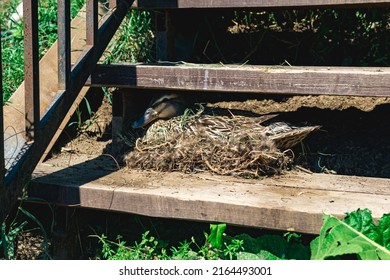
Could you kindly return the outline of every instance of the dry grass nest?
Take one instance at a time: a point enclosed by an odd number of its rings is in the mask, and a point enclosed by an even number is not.
[[[126,167],[148,170],[162,171],[166,172],[177,171],[188,173],[192,173],[208,171],[221,175],[233,175],[248,178],[256,178],[267,175],[279,174],[290,166],[293,160],[293,154],[290,149],[280,150],[281,143],[285,143],[283,137],[273,137],[267,134],[267,127],[261,124],[271,117],[245,117],[241,116],[221,117],[204,115],[199,112],[195,114],[188,114],[168,120],[160,120],[151,125],[142,137],[137,137],[133,134],[127,135],[125,140],[132,149],[125,157]],[[317,128],[313,127],[312,131]]]

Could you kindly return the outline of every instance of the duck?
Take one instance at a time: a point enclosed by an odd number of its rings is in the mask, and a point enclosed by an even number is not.
[[[185,99],[181,95],[174,93],[165,94],[159,95],[153,98],[149,104],[145,111],[139,118],[132,122],[131,126],[133,129],[144,128],[146,127],[155,121],[161,119],[169,119],[177,116],[182,115],[187,107],[187,103]]]
[[[311,126],[296,126],[286,122],[280,121],[272,121],[279,115],[275,114],[270,114],[257,117],[237,116],[217,116],[203,115],[199,116],[194,125],[191,126],[190,130],[201,130],[210,136],[208,137],[220,137],[240,139],[248,138],[253,139],[259,139],[260,136],[264,139],[268,138],[278,149],[284,151],[292,148],[301,142],[311,133],[321,128],[317,125]]]
[[[299,143],[313,131],[318,130],[321,126],[295,126],[283,121],[276,121],[277,114],[261,115],[253,115],[239,114],[223,109],[204,107],[196,111],[190,111],[186,108],[184,113],[180,115],[185,106],[181,99],[177,99],[173,96],[165,96],[153,101],[142,116],[132,125],[136,127],[145,127],[140,136],[136,138],[131,150],[125,157],[126,165],[130,168],[153,169],[159,171],[173,171],[194,172],[210,171],[220,175],[235,175],[254,178],[265,175],[279,174],[291,164],[295,153],[290,149]]]
[[[184,98],[177,94],[165,94],[151,101],[149,106],[141,117],[132,123],[132,128],[148,128],[142,140],[152,143],[164,142],[169,132],[176,134],[180,133],[186,137],[196,137],[203,138],[204,136],[215,139],[220,138],[227,138],[237,140],[246,138],[257,139],[261,138],[269,140],[279,149],[283,151],[294,147],[304,139],[311,133],[319,129],[319,125],[309,126],[311,125],[297,126],[281,121],[272,121],[279,115],[273,114],[251,117],[231,114],[226,116],[205,114],[204,108],[200,108],[196,113],[182,115],[187,110],[187,104]]]

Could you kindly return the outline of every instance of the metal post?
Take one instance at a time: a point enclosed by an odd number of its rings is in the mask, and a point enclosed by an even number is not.
[[[87,0],[86,5],[86,45],[89,46],[95,46],[98,42],[97,43],[98,35],[97,37],[98,29],[98,1],[96,0]]]
[[[114,9],[118,4],[118,0],[109,0],[109,7],[110,9]]]
[[[26,123],[25,125],[27,142],[36,140],[40,130],[40,108],[39,85],[39,56],[38,33],[38,0],[23,0],[24,27],[25,63],[24,61],[25,73],[25,119]]]
[[[58,0],[58,90],[68,90],[70,83],[71,61],[71,48],[70,17],[70,0]]]

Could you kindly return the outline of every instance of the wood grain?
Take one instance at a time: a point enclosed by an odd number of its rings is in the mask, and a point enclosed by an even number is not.
[[[301,172],[290,172],[285,175],[259,180],[246,180],[225,176],[218,176],[206,173],[194,174],[148,172],[124,169],[115,171],[115,167],[103,157],[96,157],[66,167],[52,160],[37,167],[29,192],[30,196],[39,197],[57,204],[72,204],[84,207],[132,213],[156,217],[172,218],[213,222],[222,222],[238,225],[283,230],[292,229],[299,232],[318,233],[322,224],[323,212],[340,217],[359,208],[369,208],[376,219],[390,212],[390,180],[385,179],[319,174],[309,174]]]
[[[93,86],[108,86],[128,88],[138,88],[184,90],[244,92],[274,94],[317,95],[377,96],[390,96],[390,68],[352,67],[306,67],[272,66],[207,65],[185,64],[173,65],[114,64],[110,65],[99,65],[86,84]]]

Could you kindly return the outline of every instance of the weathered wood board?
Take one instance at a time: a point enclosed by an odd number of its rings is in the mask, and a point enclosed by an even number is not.
[[[352,67],[306,67],[272,66],[230,65],[214,65],[186,64],[169,65],[126,64],[98,65],[87,84],[93,86],[109,86],[127,88],[139,88],[181,90],[214,91],[242,92],[276,94],[315,95],[376,96],[390,96],[390,68]]]
[[[376,219],[390,212],[390,180],[384,179],[308,173],[292,171],[284,175],[258,180],[247,180],[225,176],[219,176],[206,173],[193,174],[173,173],[163,173],[122,169],[118,170],[112,158],[104,156],[85,158],[72,158],[72,164],[68,166],[54,159],[39,165],[34,172],[32,183],[29,189],[29,195],[42,198],[53,203],[132,213],[150,216],[214,222],[223,222],[237,225],[312,233],[318,233],[322,224],[323,212],[342,217],[345,213],[361,208],[369,208]]]
[[[255,7],[265,8],[278,7],[319,7],[330,6],[363,6],[384,5],[388,5],[390,1],[372,0],[340,0],[336,1],[332,0],[316,0],[312,1],[304,0],[280,0],[276,1],[272,0],[245,0],[241,1],[233,0],[212,0],[214,1],[206,0],[136,0],[132,7],[145,8],[159,8],[163,9],[168,8],[168,9],[175,8],[232,8]]]

